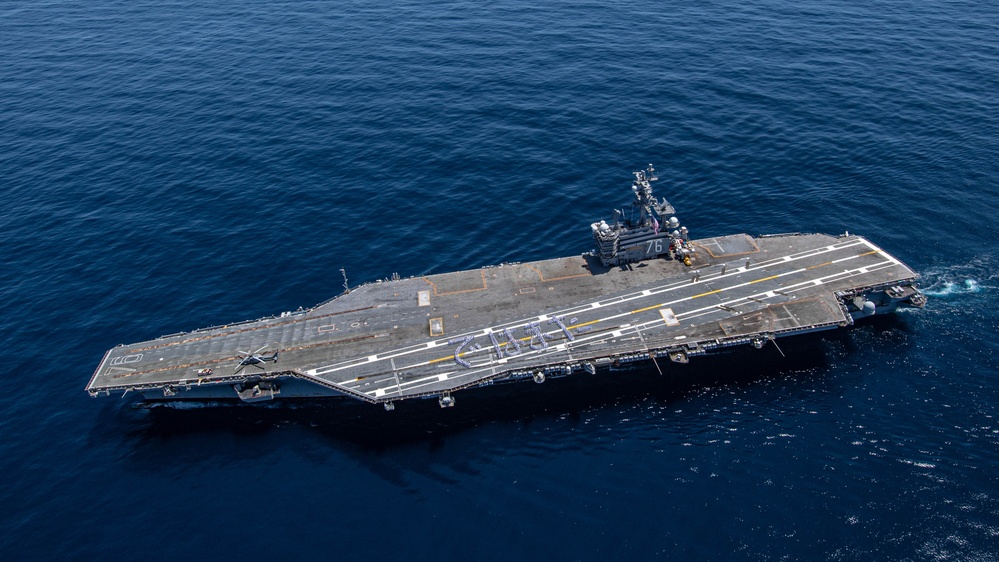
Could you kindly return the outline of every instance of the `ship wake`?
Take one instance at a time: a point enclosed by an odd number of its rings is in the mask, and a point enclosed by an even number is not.
[[[957,298],[976,295],[999,288],[999,276],[996,272],[997,260],[990,257],[980,257],[963,264],[944,267],[927,271],[923,275],[927,286],[922,292],[928,296],[939,298]]]

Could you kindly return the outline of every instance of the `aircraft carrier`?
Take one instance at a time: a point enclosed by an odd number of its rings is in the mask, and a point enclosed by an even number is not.
[[[845,327],[862,318],[894,311],[900,306],[923,307],[926,299],[916,286],[917,273],[862,236],[794,233],[753,237],[742,234],[692,240],[668,202],[652,196],[653,169],[635,172],[633,205],[589,226],[596,250],[583,255],[408,278],[393,278],[349,288],[344,278],[344,293],[315,307],[255,320],[206,328],[112,348],[104,356],[86,387],[91,396],[142,394],[147,401],[211,401],[264,402],[278,399],[348,397],[394,409],[397,402],[413,398],[436,398],[442,407],[452,407],[460,390],[520,380],[542,383],[549,378],[584,374],[593,375],[643,362],[664,373],[674,364],[731,347],[777,345],[776,338]]]

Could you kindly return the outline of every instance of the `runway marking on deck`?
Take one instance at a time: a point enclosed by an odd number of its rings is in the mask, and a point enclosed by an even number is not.
[[[600,322],[636,313],[659,308],[668,304],[673,304],[692,299],[694,297],[686,297],[671,302],[654,305],[626,313],[595,320],[584,325],[594,324]],[[734,285],[716,290],[718,292],[730,290],[773,279],[783,276],[802,272],[805,269],[799,269],[752,281],[745,283]],[[359,366],[352,363],[351,365],[336,364],[315,369],[308,373],[317,375],[329,373],[348,368]],[[418,363],[413,365],[413,367],[438,363],[455,359],[453,355],[430,360],[423,364]],[[687,282],[678,282],[668,286],[660,292],[663,293],[687,286]],[[399,352],[390,357],[398,357],[410,354],[419,350],[414,348],[402,348]],[[617,302],[622,302],[635,299],[640,297],[625,298],[623,295]],[[844,261],[850,259],[854,259],[858,256],[850,256],[850,257],[834,261]],[[729,277],[733,274],[722,276],[718,276],[711,279],[715,280],[724,277]],[[509,327],[517,326],[520,322],[516,322],[508,324]],[[811,256],[822,252],[811,252],[806,255]],[[530,338],[519,338],[519,341],[526,341]],[[459,357],[465,356],[467,352],[459,353]],[[844,248],[856,245],[856,243],[844,246]],[[553,335],[556,331],[546,332]],[[567,309],[566,314],[572,309]]]
[[[200,336],[138,348],[129,351],[136,352],[201,341],[264,329],[269,329],[291,324],[358,312],[377,308],[383,305],[373,305],[365,307],[313,316],[306,315],[290,320],[258,325],[226,332],[213,333],[208,330],[215,329],[227,329],[229,325],[205,329]],[[198,334],[200,330],[195,330],[191,335]],[[241,322],[236,325],[242,325],[248,322]]]
[[[490,371],[492,362],[465,371],[449,373],[449,380],[477,376]],[[437,374],[403,383],[409,391],[413,391],[417,388],[443,382]],[[622,337],[624,330],[614,330],[610,335],[600,334],[578,339],[577,344],[587,345],[604,342],[611,337]],[[717,312],[716,305],[689,311],[678,315],[686,317],[696,317],[711,312]],[[813,282],[810,280],[787,287],[786,289],[793,292],[801,289]],[[880,269],[897,264],[889,260],[872,266],[867,267],[871,269]],[[636,330],[661,321],[657,320],[643,323],[635,327]],[[542,350],[525,352],[521,357],[541,354]],[[727,304],[748,300],[748,296],[730,300]],[[830,279],[840,276],[840,271],[823,279]],[[611,316],[594,322],[609,320],[615,317]],[[687,339],[683,335],[673,339]],[[616,317],[625,316],[630,313],[622,313]],[[480,382],[489,378],[475,379]],[[850,275],[854,275],[853,271],[846,271]],[[411,367],[419,367],[419,363]],[[678,302],[687,299],[679,299]],[[399,394],[403,394],[400,389]],[[443,359],[452,359],[448,357]]]
[[[870,241],[863,239],[863,243],[872,249],[872,253],[878,253],[882,256],[888,260],[894,265],[900,265],[904,266],[904,264],[892,256],[882,249],[874,245]]]
[[[693,245],[703,248],[711,257],[717,259],[721,258],[738,256],[759,253],[759,248],[753,238],[746,236],[752,246],[752,250],[741,252],[737,252],[725,253],[725,248],[718,240],[718,238],[711,238],[690,243]],[[718,248],[720,254],[715,254],[711,249],[706,246],[712,245]],[[727,236],[721,238],[729,238]],[[706,242],[707,239],[711,242]]]
[[[822,278],[814,280],[809,280],[786,287],[784,291],[792,293],[808,288],[813,285],[820,285],[845,273],[852,277],[854,272],[849,270],[844,272],[838,272]],[[677,315],[687,318],[691,318],[706,315],[712,312],[712,307],[704,307],[704,308],[687,311]],[[867,266],[870,268],[882,269],[896,264],[887,261],[879,263],[874,266]],[[742,300],[749,300],[753,296],[748,296],[744,298],[737,298],[726,302],[725,304],[731,304],[736,303]]]
[[[841,245],[823,248],[816,248],[785,256],[783,256],[756,263],[751,267],[739,267],[744,272],[750,269],[758,269],[776,265],[782,265],[786,263],[784,257],[791,257],[792,261],[802,259],[810,258],[825,253],[842,250],[862,244],[861,240],[851,240]]]
[[[585,309],[579,308],[568,308],[555,314],[571,314],[588,310],[596,310],[611,305],[647,297],[643,291],[622,295],[609,302],[592,302],[587,304]],[[858,245],[865,244],[872,248],[870,243],[863,239],[855,239],[841,245],[815,249],[795,254],[791,261],[803,259],[824,253],[842,250]],[[657,309],[667,305],[686,301],[696,297],[686,297],[672,301],[650,306],[612,316],[570,326],[569,329],[574,329],[595,324],[631,314]],[[727,291],[805,271],[806,268],[790,271],[712,291],[705,294]],[[353,360],[331,364],[308,371],[311,375],[327,374],[337,371],[358,366]],[[430,347],[419,345],[400,348],[394,352],[390,351],[382,354],[382,358],[406,356]],[[650,294],[663,294],[690,286],[688,281],[672,283],[658,287]],[[727,274],[712,276],[699,282],[713,281],[742,274],[745,268],[738,268]],[[412,365],[410,368],[453,360],[453,356],[447,356]],[[820,264],[822,266],[854,259],[861,256],[855,255]],[[588,342],[606,334],[595,334],[577,341],[574,346],[582,342]],[[519,320],[493,328],[500,329],[504,326],[514,328],[524,321]],[[766,267],[769,261],[756,265],[755,269]],[[784,264],[783,257],[778,259],[772,264]],[[768,298],[772,298],[773,291],[765,293]],[[842,274],[838,273],[826,278],[832,279]],[[879,252],[873,251],[860,255],[868,255]],[[528,338],[519,338],[519,341],[527,341]],[[559,331],[552,331],[548,334],[557,334]],[[524,355],[534,355],[533,351]],[[890,260],[897,265],[897,260]],[[743,299],[736,299],[733,303]]]
[[[723,291],[723,289],[718,289],[714,290],[698,294],[699,295],[694,295],[689,298],[693,299],[700,298],[706,296],[719,293]]]
[[[717,311],[718,304],[706,307],[684,312],[677,315],[677,317],[697,317]],[[575,345],[594,343],[599,341],[606,336],[598,334],[590,337],[578,339]],[[789,291],[796,291],[815,281],[810,280],[797,284],[785,288]],[[633,326],[630,324],[623,324],[618,327],[623,329],[611,332],[611,337],[621,337],[625,329]],[[722,304],[728,305],[742,301],[749,300],[757,295],[750,295],[733,299]],[[596,320],[589,323],[590,324],[622,317],[631,313],[629,312]],[[654,321],[649,321],[638,325],[639,328],[655,324],[658,320]],[[840,276],[840,271],[825,278],[830,279]],[[534,355],[540,352],[541,351],[525,353],[523,356]],[[772,296],[773,292],[769,291],[760,295]],[[893,265],[889,262],[883,262],[878,266]],[[680,302],[691,299],[688,297],[672,302]],[[444,361],[452,357],[442,358]],[[847,271],[851,276],[853,272]],[[740,286],[749,285],[747,283]],[[819,283],[823,282],[820,278]]]
[[[143,357],[143,353],[137,353],[139,354],[134,354],[115,357],[107,364],[112,366],[117,365],[135,363],[141,361]]]
[[[690,300],[697,297],[685,297],[671,302],[654,305],[626,313],[595,320],[584,325],[592,324],[636,313],[660,308],[668,304],[672,304]],[[716,290],[709,292],[712,294],[719,292],[735,289],[763,281],[774,279],[784,275],[799,273],[804,270],[795,270],[776,275]],[[321,369],[323,374],[329,373],[348,368],[359,366],[360,364],[329,366],[324,368],[318,368],[309,372],[310,374],[319,375]],[[455,359],[452,355],[429,360],[424,363],[416,363],[410,368],[439,363]],[[404,347],[400,352],[390,357],[398,357],[412,353],[416,351],[415,349],[407,350]],[[474,353],[470,351],[457,354],[459,357],[463,357],[467,354]],[[666,290],[671,290],[683,285],[678,283]],[[620,337],[620,331],[614,331],[615,337]],[[547,319],[547,315],[542,315],[539,320]],[[528,352],[521,356],[533,355],[533,352]],[[520,341],[526,341],[531,338],[519,338]],[[622,325],[621,328],[625,328],[630,327],[630,325]],[[554,334],[558,331],[552,331],[545,334]],[[587,341],[594,338],[586,338]],[[681,312],[680,316],[685,315]]]
[[[431,285],[435,296],[441,296],[450,295],[487,290],[488,288],[484,269],[479,270],[482,281],[482,287],[445,292],[439,292],[437,285],[425,276],[420,278],[424,281]],[[439,275],[443,276],[450,275],[453,273],[446,273]],[[455,273],[464,273],[462,272],[452,272]]]

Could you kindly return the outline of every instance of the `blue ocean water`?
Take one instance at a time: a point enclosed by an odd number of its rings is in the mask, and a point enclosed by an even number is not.
[[[0,5],[0,289],[4,392],[0,401],[0,556],[3,560],[224,558],[669,559],[996,560],[999,542],[999,276],[999,6],[981,2],[807,0],[538,2],[194,0],[150,1],[7,0]],[[660,173],[658,194],[669,198],[695,237],[795,231],[863,234],[923,274],[930,305],[839,333],[782,343],[786,358],[770,350],[696,362],[680,373],[611,376],[584,386],[559,381],[462,398],[454,410],[405,403],[392,413],[350,402],[326,407],[158,412],[133,408],[134,399],[90,399],[82,389],[105,350],[116,344],[309,306],[339,293],[341,266],[354,282],[574,254],[591,249],[588,224],[628,201],[630,173],[651,161]]]

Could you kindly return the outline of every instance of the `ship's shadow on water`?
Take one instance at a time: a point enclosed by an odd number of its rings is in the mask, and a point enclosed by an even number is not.
[[[390,413],[381,406],[345,399],[316,402],[277,402],[267,406],[239,404],[178,409],[167,407],[146,407],[141,404],[108,406],[107,416],[115,418],[100,432],[121,432],[120,436],[133,452],[155,449],[155,443],[224,436],[249,442],[290,427],[304,429],[334,445],[376,452],[416,443],[440,446],[448,437],[487,424],[502,423],[523,424],[559,418],[578,419],[585,413],[608,408],[623,408],[650,400],[669,407],[709,388],[749,389],[773,380],[788,380],[783,384],[828,387],[837,383],[828,377],[837,358],[844,354],[847,358],[870,351],[904,355],[911,329],[904,319],[891,315],[869,319],[861,325],[850,329],[791,338],[758,350],[745,347],[716,355],[692,358],[689,364],[677,365],[665,358],[636,364],[633,369],[590,374],[577,374],[536,384],[529,382],[490,386],[457,392],[455,407],[442,409],[436,399],[402,401]],[[253,456],[260,453],[259,447],[228,447],[225,454]],[[205,454],[222,454],[216,450]]]

